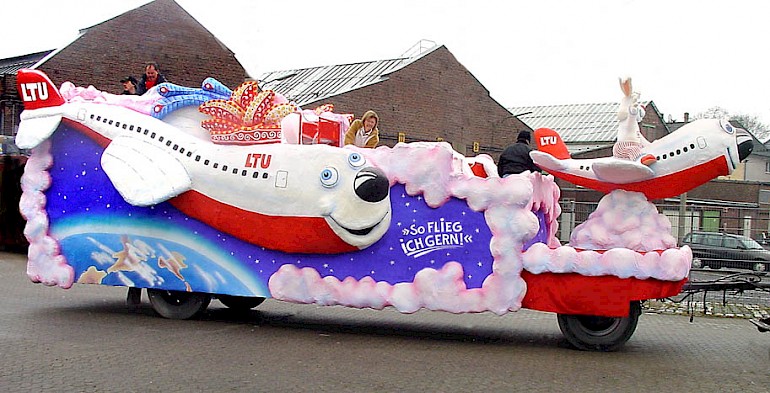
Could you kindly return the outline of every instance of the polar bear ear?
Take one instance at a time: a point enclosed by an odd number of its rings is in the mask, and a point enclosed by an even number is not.
[[[631,97],[632,93],[632,86],[631,77],[622,77],[624,78],[619,78],[619,81],[621,89],[626,97]]]

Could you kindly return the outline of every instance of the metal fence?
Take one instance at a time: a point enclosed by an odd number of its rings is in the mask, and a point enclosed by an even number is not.
[[[683,205],[673,204],[657,204],[658,211],[667,217],[671,223],[671,232],[680,244],[686,234],[694,231],[717,232],[741,235],[754,239],[762,244],[766,243],[770,244],[770,209],[764,208],[727,207],[723,206],[692,204]],[[598,203],[567,201],[560,201],[562,212],[559,222],[559,239],[563,242],[569,241],[569,237],[576,226],[584,222],[592,212],[596,210]]]

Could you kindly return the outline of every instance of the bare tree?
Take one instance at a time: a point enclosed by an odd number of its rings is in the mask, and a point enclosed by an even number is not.
[[[746,114],[731,114],[727,109],[717,106],[708,109],[695,115],[693,119],[714,118],[725,118],[725,117],[738,122],[748,131],[752,133],[758,140],[765,142],[770,136],[770,127],[760,121],[757,116]]]
[[[757,116],[750,115],[746,114],[739,114],[731,116],[731,120],[735,120],[741,123],[745,129],[751,132],[756,138],[762,142],[765,142],[770,136],[770,130],[767,125],[761,122]]]
[[[694,119],[703,119],[720,118],[731,117],[731,116],[728,110],[719,106],[715,106],[708,109],[693,116]]]

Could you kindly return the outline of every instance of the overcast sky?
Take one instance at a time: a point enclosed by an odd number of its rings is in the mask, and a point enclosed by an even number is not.
[[[565,0],[506,1],[416,0],[360,1],[250,0],[176,0],[181,5],[231,49],[253,77],[267,71],[397,58],[423,38],[444,46],[489,90],[492,97],[505,107],[585,103],[618,102],[622,95],[616,78],[629,74],[643,100],[653,100],[660,111],[680,121],[685,111],[695,114],[719,105],[734,114],[757,115],[763,123],[770,125],[770,76],[767,41],[770,35],[770,1],[663,0],[629,1]],[[3,37],[0,41],[0,58],[60,47],[75,39],[78,30],[101,22],[148,2],[144,0],[16,0],[3,2]],[[127,70],[118,72],[139,74],[142,70]]]

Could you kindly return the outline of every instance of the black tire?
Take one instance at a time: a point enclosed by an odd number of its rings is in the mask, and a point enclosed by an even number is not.
[[[217,295],[217,297],[221,303],[222,303],[227,307],[236,311],[247,311],[252,309],[260,305],[265,301],[265,297],[247,297],[243,296],[221,295]]]
[[[628,341],[635,331],[641,311],[640,301],[633,301],[630,305],[629,316],[624,318],[557,314],[560,330],[571,345],[580,350],[609,352],[618,350]]]
[[[173,319],[188,319],[193,317],[204,311],[211,301],[211,295],[205,293],[191,292],[173,291],[147,288],[147,293],[151,304],[156,313],[166,318]]]

